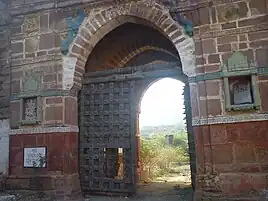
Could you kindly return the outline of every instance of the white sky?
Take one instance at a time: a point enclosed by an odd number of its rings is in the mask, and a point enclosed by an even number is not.
[[[183,89],[184,83],[178,80],[169,78],[164,78],[154,83],[148,88],[143,97],[141,102],[140,127],[145,126],[169,125],[182,122],[184,117],[184,106],[183,99],[184,101],[183,93]]]

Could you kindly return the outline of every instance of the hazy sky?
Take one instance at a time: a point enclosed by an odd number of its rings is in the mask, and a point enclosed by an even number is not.
[[[165,78],[158,81],[151,85],[145,93],[142,99],[141,104],[140,122],[140,126],[146,126],[167,125],[174,124],[182,122],[184,116],[183,94],[182,96],[184,83],[180,81],[173,79],[169,78]]]

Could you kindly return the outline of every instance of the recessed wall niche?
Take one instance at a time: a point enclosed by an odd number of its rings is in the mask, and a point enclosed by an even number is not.
[[[238,110],[259,109],[260,101],[259,94],[256,81],[257,77],[257,70],[256,66],[253,61],[249,62],[248,58],[240,52],[234,52],[232,55],[222,67],[223,77],[224,81],[225,97],[226,109],[227,111]]]
[[[36,124],[37,124],[41,122],[41,110],[42,105],[40,93],[39,89],[40,87],[40,74],[31,72],[28,72],[28,75],[25,76],[25,80],[23,82],[23,89],[21,93],[19,94],[20,98],[20,109],[21,107],[20,114],[20,121],[21,125]]]
[[[26,97],[21,100],[21,124],[37,124],[40,120],[40,107],[39,109],[40,103],[40,97]]]

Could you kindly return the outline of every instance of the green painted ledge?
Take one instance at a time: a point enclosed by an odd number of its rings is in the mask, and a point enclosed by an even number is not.
[[[268,67],[257,67],[249,70],[244,71],[228,72],[219,72],[207,73],[202,75],[192,76],[194,77],[189,77],[188,80],[189,83],[193,83],[202,81],[211,80],[220,79],[224,77],[239,76],[251,74],[262,75],[268,75]]]

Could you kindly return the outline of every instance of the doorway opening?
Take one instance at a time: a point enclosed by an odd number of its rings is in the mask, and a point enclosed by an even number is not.
[[[185,196],[187,201],[192,195],[192,184],[188,136],[186,122],[186,115],[184,99],[185,84],[177,79],[169,78],[163,78],[152,82],[143,94],[140,101],[139,122],[139,134],[140,138],[139,157],[139,192],[144,194],[149,193],[163,194],[174,191],[175,195],[179,192],[180,196]]]
[[[140,24],[128,22],[119,26],[104,36],[96,45],[89,56],[86,64],[82,87],[79,97],[79,123],[80,137],[79,141],[80,151],[80,178],[82,190],[84,194],[93,194],[132,195],[136,194],[141,172],[141,166],[139,158],[139,114],[138,114],[141,97],[149,86],[157,80],[169,76],[175,78],[179,78],[187,83],[187,78],[182,71],[182,66],[179,55],[176,48],[168,38],[156,29],[143,23]],[[191,123],[191,115],[189,91],[189,86],[185,84],[183,91],[187,91],[188,98],[185,98],[188,107],[186,120],[187,126],[187,131],[192,128]],[[192,178],[195,174],[195,169],[192,169],[195,165],[195,159],[194,142],[192,139],[189,144],[193,149],[192,155],[190,154]],[[193,140],[193,134],[191,131],[189,135]],[[173,184],[169,189],[177,188]],[[182,95],[182,91],[177,93]],[[167,133],[167,138],[171,138]],[[195,181],[194,177],[191,181]]]

